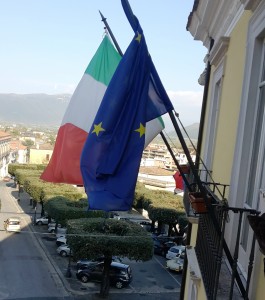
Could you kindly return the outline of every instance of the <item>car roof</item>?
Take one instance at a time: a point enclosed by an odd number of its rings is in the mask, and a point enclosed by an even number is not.
[[[181,245],[175,245],[177,246],[172,246],[169,250],[170,252],[170,249],[174,249],[172,248],[182,250],[186,248],[185,246]]]
[[[9,217],[8,220],[11,221],[20,221],[20,218],[18,217]]]
[[[129,265],[117,262],[112,261],[111,263],[111,267],[118,268],[120,268],[125,269],[129,267]],[[101,261],[99,262],[98,263],[96,262],[95,261],[96,265],[104,265],[104,261]]]
[[[129,266],[129,265],[117,262],[112,262],[111,265],[112,267],[123,268],[128,268]]]

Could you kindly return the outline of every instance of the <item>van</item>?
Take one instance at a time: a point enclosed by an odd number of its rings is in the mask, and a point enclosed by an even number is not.
[[[5,222],[4,220],[4,227],[7,232],[20,232],[21,230],[20,223],[20,221],[21,223],[20,218],[16,217],[12,217],[8,218]]]

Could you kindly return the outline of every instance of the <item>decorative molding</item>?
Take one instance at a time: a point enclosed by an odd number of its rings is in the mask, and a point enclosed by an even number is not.
[[[221,37],[217,43],[216,43],[211,52],[209,58],[209,60],[212,65],[217,66],[221,60],[225,55],[229,46],[230,38],[228,37]]]
[[[189,223],[194,224],[198,224],[199,218],[194,216],[187,216]]]
[[[253,11],[257,8],[258,4],[263,0],[240,0],[240,2],[244,5],[244,9],[246,10],[250,10]]]
[[[189,266],[189,270],[191,278],[196,284],[201,280],[201,274],[199,266],[197,259],[196,253],[195,252],[194,247],[193,247],[189,245],[186,248],[186,252]]]
[[[237,23],[241,16],[244,11],[242,2],[247,0],[224,0],[214,1],[204,0],[200,0],[199,4],[196,10],[192,12],[192,15],[189,20],[189,24],[188,28],[187,28],[195,40],[199,40],[203,42],[203,45],[209,49],[210,44],[209,40],[214,39],[216,42],[222,36],[228,36],[231,32]]]

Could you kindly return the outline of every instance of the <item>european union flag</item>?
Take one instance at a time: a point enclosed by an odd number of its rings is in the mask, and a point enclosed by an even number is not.
[[[121,211],[130,209],[132,205],[139,168],[145,140],[145,130],[146,122],[158,117],[167,112],[174,109],[154,69],[153,64],[150,57],[142,30],[136,18],[137,26],[136,33],[117,68],[106,91],[85,144],[81,157],[81,171],[84,182],[85,189],[88,196],[89,209],[96,209],[108,211],[120,210]]]

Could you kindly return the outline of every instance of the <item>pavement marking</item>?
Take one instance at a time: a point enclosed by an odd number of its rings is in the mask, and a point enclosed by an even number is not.
[[[160,266],[165,270],[166,270],[166,271],[173,279],[175,281],[179,284],[180,287],[181,285],[181,283],[167,270],[155,256],[153,256],[153,257]]]

